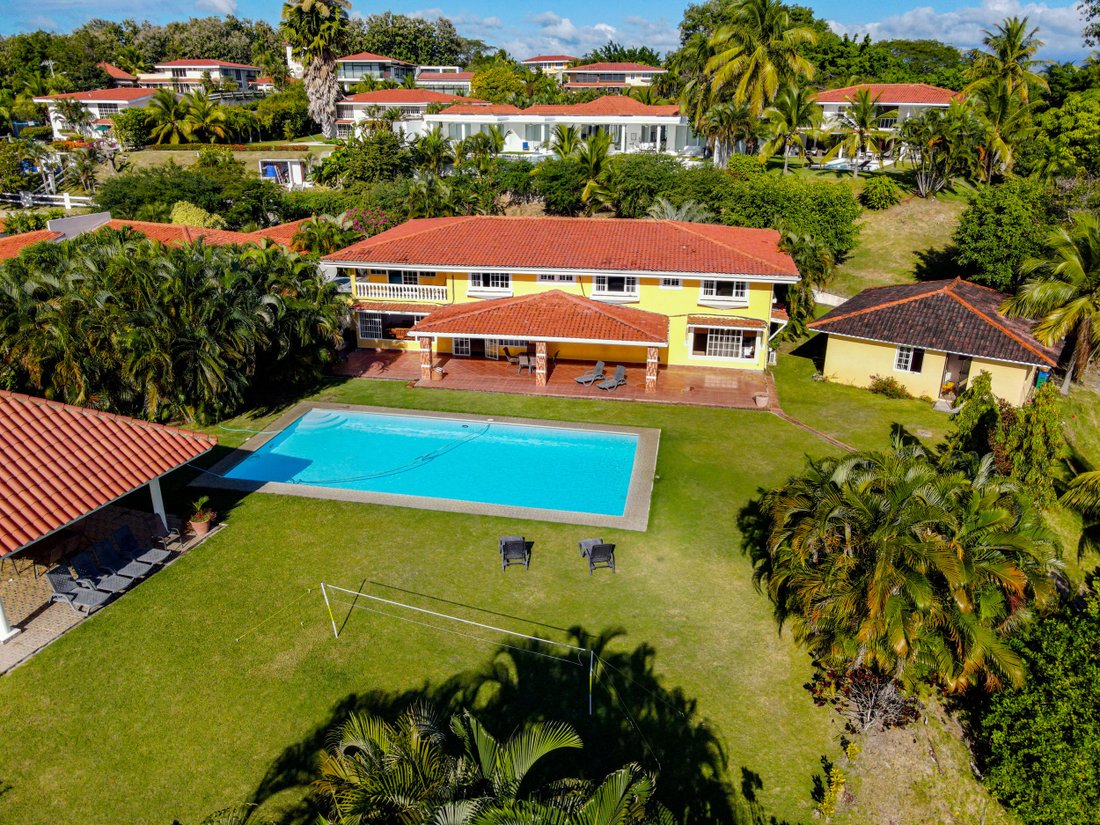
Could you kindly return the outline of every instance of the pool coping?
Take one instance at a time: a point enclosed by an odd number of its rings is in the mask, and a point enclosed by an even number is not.
[[[296,405],[270,424],[264,432],[254,435],[190,484],[194,486],[249,492],[257,492],[489,516],[622,529],[641,532],[647,531],[661,433],[660,429],[581,422],[480,415],[475,414],[321,402],[303,402]],[[623,515],[617,516],[409,495],[353,490],[343,488],[226,478],[225,474],[303,415],[314,409],[347,411],[478,422],[492,422],[595,432],[628,433],[639,437]]]

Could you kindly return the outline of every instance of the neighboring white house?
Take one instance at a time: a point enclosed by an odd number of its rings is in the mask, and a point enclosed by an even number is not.
[[[336,60],[337,68],[337,82],[347,91],[366,78],[377,80],[392,80],[398,83],[403,83],[407,75],[415,75],[416,66],[411,63],[367,52],[363,52],[341,57]]]
[[[110,129],[112,116],[123,110],[131,108],[145,108],[155,93],[155,89],[123,87],[117,88],[56,94],[33,98],[35,103],[46,105],[55,140],[60,139],[67,133],[75,132],[75,128],[64,119],[58,110],[57,101],[66,99],[79,101],[90,115],[90,124],[83,130],[89,134],[98,131],[106,131]]]
[[[559,75],[571,65],[581,59],[568,55],[540,55],[523,60],[521,64],[532,70],[540,70],[542,73],[550,75]]]
[[[635,63],[594,63],[563,69],[562,73],[565,87],[572,89],[618,89],[623,90],[633,87],[650,86],[658,75],[667,73],[666,69]]]
[[[239,90],[248,92],[251,84],[259,78],[261,70],[255,66],[224,61],[205,59],[186,59],[159,63],[154,66],[155,72],[138,74],[137,79],[138,86],[149,88],[169,88],[185,93],[202,89],[204,77],[208,75],[211,81],[219,84],[229,81],[234,82]]]
[[[646,105],[630,97],[610,95],[586,103],[559,105],[538,105],[523,109],[508,105],[479,105],[459,104],[423,117],[424,130],[428,131],[438,125],[448,137],[458,141],[496,125],[505,138],[504,151],[540,153],[550,151],[555,127],[559,125],[575,126],[583,139],[597,130],[611,134],[613,152],[661,152],[688,157],[701,157],[706,141],[697,135],[677,105]]]
[[[416,85],[421,88],[429,89],[438,92],[455,95],[470,95],[474,72],[464,72],[457,69],[453,71],[436,71],[438,69],[451,67],[420,67],[416,79]]]
[[[362,123],[372,116],[373,111],[398,110],[402,118],[394,122],[394,129],[414,137],[425,132],[424,117],[429,106],[435,104],[449,106],[460,103],[467,104],[481,104],[485,102],[473,99],[421,88],[411,89],[399,88],[352,94],[337,103],[337,128],[339,137],[347,137]]]
[[[859,92],[866,90],[876,102],[876,109],[882,114],[887,114],[896,110],[896,117],[880,118],[879,129],[896,129],[907,119],[933,109],[945,110],[953,100],[961,99],[962,94],[952,90],[921,83],[908,84],[861,84],[823,91],[816,94],[815,101],[822,109],[824,128],[828,129],[837,122],[842,112],[850,106],[852,101]]]

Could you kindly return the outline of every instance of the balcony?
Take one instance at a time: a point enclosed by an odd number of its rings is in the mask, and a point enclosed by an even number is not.
[[[448,300],[448,288],[444,286],[401,284],[373,283],[356,281],[354,290],[355,298],[415,302],[419,301],[438,302],[444,302]]]

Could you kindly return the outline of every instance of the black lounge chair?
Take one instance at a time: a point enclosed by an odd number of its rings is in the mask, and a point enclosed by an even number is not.
[[[614,544],[597,543],[590,546],[586,551],[582,551],[582,555],[587,557],[590,576],[596,568],[608,568],[615,572]]]
[[[500,537],[499,544],[501,557],[502,573],[508,566],[521,564],[529,570],[530,551],[531,543],[526,542],[524,537],[516,536]]]
[[[602,538],[589,538],[578,541],[580,553],[582,557],[586,556],[591,549],[593,547],[604,543]]]
[[[575,378],[575,381],[580,384],[591,384],[597,381],[603,380],[605,377],[604,367],[605,365],[602,360],[597,362],[591,371]]]
[[[47,571],[45,575],[52,589],[51,602],[63,602],[67,604],[76,612],[81,613],[80,608],[85,608],[83,612],[88,613],[101,606],[110,598],[110,594],[90,588],[74,580],[66,566],[59,566]]]
[[[78,581],[86,586],[111,594],[122,592],[132,584],[133,579],[117,575],[111,572],[103,573],[89,551],[85,550],[78,553],[69,560],[70,565],[76,573]]]
[[[91,550],[100,566],[119,576],[134,579],[143,578],[154,570],[154,565],[142,562],[125,557],[118,551],[110,541],[105,539],[92,546]]]
[[[145,548],[139,542],[128,525],[124,525],[112,534],[112,539],[124,558],[148,564],[157,565],[162,564],[171,556],[171,552],[164,548]],[[167,540],[170,536],[161,538]]]
[[[597,385],[599,389],[607,391],[612,391],[618,387],[627,383],[625,376],[626,371],[624,365],[618,365],[612,378],[603,381]]]

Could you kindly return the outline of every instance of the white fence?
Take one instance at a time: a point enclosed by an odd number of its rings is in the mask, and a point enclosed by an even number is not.
[[[46,194],[25,192],[23,193],[0,193],[0,203],[12,204],[27,208],[38,206],[60,206],[67,210],[78,208],[90,207],[93,203],[93,198],[89,196],[73,195],[66,193],[52,195]]]
[[[447,286],[366,283],[357,281],[355,285],[355,298],[366,298],[403,301],[447,301]]]

